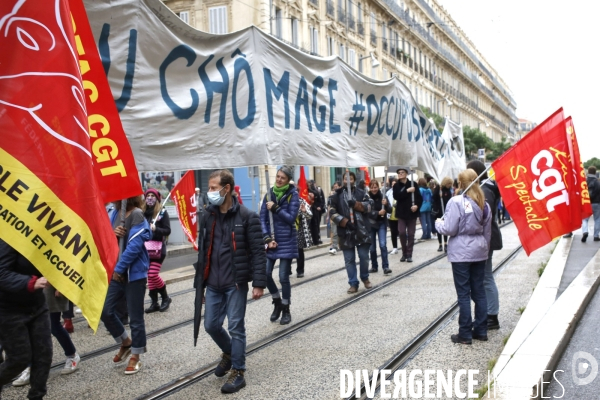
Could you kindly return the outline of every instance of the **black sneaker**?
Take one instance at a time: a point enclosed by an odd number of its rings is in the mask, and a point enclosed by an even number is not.
[[[387,268],[383,270],[383,272],[386,276],[387,275],[392,273],[391,269]]]
[[[587,231],[586,233],[583,233],[583,235],[581,239],[581,242],[585,243],[587,239],[588,235]]]
[[[401,262],[405,262],[407,260],[406,256],[403,255],[401,259],[400,260]]]
[[[472,344],[472,340],[465,339],[460,337],[458,334],[453,334],[455,335],[451,335],[451,339],[453,343],[461,344],[470,345]]]
[[[443,250],[443,246],[441,245],[440,244],[437,251],[440,252],[444,251]]]
[[[218,365],[215,369],[214,373],[217,377],[221,377],[225,376],[226,373],[231,370],[232,365],[231,358],[230,354],[222,353],[222,358]]]
[[[244,371],[240,370],[232,369],[228,378],[225,384],[221,388],[221,393],[234,393],[245,387],[246,383],[244,377]]]
[[[406,260],[408,263],[412,263],[413,262],[412,257],[413,256],[409,256],[409,258],[408,256]]]
[[[600,241],[600,237],[594,237],[594,239],[592,240],[596,241]]]
[[[569,238],[573,236],[573,233],[570,233],[563,235],[563,238]]]
[[[500,327],[498,317],[497,315],[489,315],[488,313],[487,320],[487,326],[488,330],[496,330],[500,329]]]
[[[477,335],[473,334],[472,337],[475,340],[484,341],[488,341],[488,336],[486,335]]]
[[[377,273],[378,271],[378,269],[376,268],[371,268],[370,270],[369,268],[369,273]],[[385,272],[385,269],[384,270]]]
[[[304,277],[304,273],[297,273],[297,278],[303,278]]]

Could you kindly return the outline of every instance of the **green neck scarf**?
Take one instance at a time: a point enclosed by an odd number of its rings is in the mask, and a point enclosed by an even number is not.
[[[273,186],[273,192],[275,193],[277,201],[279,201],[289,188],[289,184],[287,184],[281,187]]]

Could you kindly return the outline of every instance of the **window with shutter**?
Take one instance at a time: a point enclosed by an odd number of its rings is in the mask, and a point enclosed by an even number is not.
[[[210,33],[217,34],[223,34],[228,33],[227,20],[227,6],[220,6],[216,7],[209,8],[209,29]]]

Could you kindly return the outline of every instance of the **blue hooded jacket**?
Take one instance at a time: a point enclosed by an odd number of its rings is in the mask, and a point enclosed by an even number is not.
[[[127,245],[124,252],[120,256],[116,265],[114,271],[120,274],[128,273],[128,278],[129,282],[147,278],[148,274],[150,259],[144,243],[152,238],[152,234],[149,223],[144,218],[142,222],[131,227],[128,237]],[[118,214],[118,210],[113,210],[110,218],[113,225]]]
[[[269,192],[271,201],[275,202],[279,207],[273,215],[273,219],[276,247],[267,250],[267,258],[272,259],[293,259],[298,257],[298,244],[296,224],[296,220],[299,210],[299,195],[294,185],[290,185],[288,190],[278,202],[272,188]],[[265,242],[270,238],[271,232],[269,213],[266,204],[269,201],[266,195],[260,210],[260,219]]]

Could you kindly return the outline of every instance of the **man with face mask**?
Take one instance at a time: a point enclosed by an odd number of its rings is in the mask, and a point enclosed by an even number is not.
[[[371,227],[367,216],[373,206],[373,201],[365,191],[355,187],[355,175],[352,171],[345,175],[343,187],[336,190],[331,199],[330,216],[331,222],[338,226],[339,245],[343,252],[349,285],[348,294],[352,294],[358,291],[359,282],[357,277],[356,258],[356,251],[358,251],[360,266],[360,278],[367,289],[372,287],[369,279],[369,252],[371,240]],[[350,185],[350,191],[347,190]],[[348,186],[348,178],[350,183]]]
[[[229,377],[220,390],[224,393],[234,393],[246,386],[244,375],[245,371],[246,335],[244,322],[249,285],[251,281],[253,286],[252,299],[260,299],[267,284],[266,271],[266,259],[261,224],[258,215],[239,203],[236,196],[231,196],[235,186],[233,174],[227,170],[216,170],[209,177],[207,196],[210,204],[206,210],[203,250],[199,255],[197,274],[203,274],[205,289],[205,305],[204,328],[223,352],[221,360],[215,371],[216,376],[221,377],[231,370]],[[222,326],[226,315],[229,333]]]

